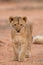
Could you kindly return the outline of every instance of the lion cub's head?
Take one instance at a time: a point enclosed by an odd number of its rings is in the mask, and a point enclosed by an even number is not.
[[[27,19],[26,17],[21,18],[23,17],[11,17],[9,18],[12,28],[13,28],[19,33],[24,26],[25,26]]]

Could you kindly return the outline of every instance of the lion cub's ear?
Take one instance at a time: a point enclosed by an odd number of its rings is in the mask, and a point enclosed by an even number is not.
[[[9,17],[10,24],[13,20],[13,17]]]
[[[23,20],[26,22],[27,21],[27,17],[23,17]]]

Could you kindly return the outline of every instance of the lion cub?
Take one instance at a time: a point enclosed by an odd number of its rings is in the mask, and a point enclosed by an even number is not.
[[[18,17],[10,17],[9,20],[11,24],[11,34],[13,46],[14,50],[14,56],[15,54],[14,59],[14,60],[23,61],[24,61],[26,56],[29,57],[31,54],[31,50],[32,36],[32,28],[31,21],[30,23],[27,19],[27,17],[20,17],[16,16]]]

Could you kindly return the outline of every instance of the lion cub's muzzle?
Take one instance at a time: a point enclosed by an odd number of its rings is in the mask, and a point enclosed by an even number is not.
[[[17,33],[19,33],[21,29],[19,28],[16,29]]]
[[[21,30],[17,30],[18,34],[20,31]]]

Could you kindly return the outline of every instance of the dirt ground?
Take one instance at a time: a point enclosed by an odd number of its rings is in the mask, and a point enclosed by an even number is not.
[[[32,53],[32,57],[30,58],[26,58],[26,61],[25,62],[21,62],[15,61],[13,60],[14,56],[12,43],[11,38],[11,30],[9,22],[9,16],[27,16],[30,22],[31,20],[33,23],[33,31],[32,35],[34,36],[39,35],[43,35],[43,9],[27,9],[29,10],[21,9],[21,8],[26,5],[31,6],[34,4],[32,2],[32,5],[28,5],[31,3],[24,3],[18,4],[12,3],[14,4],[8,3],[0,3],[0,65],[43,65],[43,45],[36,44],[32,44],[32,46],[30,47],[32,47],[31,51]]]

